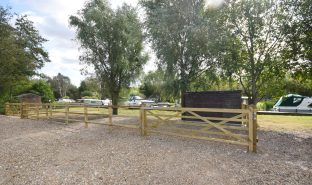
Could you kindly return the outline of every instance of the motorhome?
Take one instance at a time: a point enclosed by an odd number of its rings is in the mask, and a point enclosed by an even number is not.
[[[273,106],[273,111],[286,112],[297,112],[308,113],[312,113],[312,97],[310,97],[294,94],[288,94],[288,95],[281,97],[277,103]]]

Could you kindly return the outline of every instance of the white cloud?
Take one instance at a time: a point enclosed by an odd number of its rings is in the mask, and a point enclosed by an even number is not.
[[[69,16],[76,14],[78,10],[82,9],[86,1],[87,0],[11,0],[9,5],[13,7],[13,11],[17,11],[14,8],[20,9],[20,14],[28,14],[31,21],[32,20],[42,36],[49,41],[43,46],[48,50],[51,61],[51,63],[46,64],[44,68],[40,71],[52,77],[58,74],[56,73],[61,73],[64,75],[69,76],[73,84],[79,87],[80,81],[84,79],[84,77],[79,71],[86,66],[80,65],[79,58],[80,54],[78,50],[79,45],[74,41],[75,35],[74,30],[69,27]],[[113,8],[116,8],[125,3],[135,6],[138,4],[138,0],[109,0]],[[149,61],[145,68],[145,71],[153,70],[155,67],[152,61]],[[150,47],[147,52],[152,53]],[[155,59],[152,54],[152,59]]]

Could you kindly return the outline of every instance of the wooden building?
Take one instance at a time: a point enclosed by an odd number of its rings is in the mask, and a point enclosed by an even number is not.
[[[31,93],[24,93],[26,94],[22,94],[17,96],[19,100],[19,102],[24,103],[41,103],[41,96]]]

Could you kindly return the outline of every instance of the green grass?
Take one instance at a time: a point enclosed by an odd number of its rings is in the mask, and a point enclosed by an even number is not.
[[[312,132],[312,116],[296,116],[276,115],[259,115],[257,116],[258,120],[258,123],[260,127],[260,129],[264,129],[285,131],[299,131]],[[138,109],[129,109],[119,108],[118,111],[118,115],[136,116],[139,117],[140,115],[140,110]],[[108,109],[106,108],[100,108],[88,107],[88,113],[104,114],[108,114]],[[153,110],[152,112],[156,114],[171,115],[176,114],[176,112],[172,111],[165,111]],[[84,110],[83,107],[71,107],[69,112],[79,112],[83,114]],[[63,111],[65,112],[64,108],[58,110]]]
[[[257,117],[260,128],[272,130],[278,130],[297,131],[303,131],[312,132],[312,116],[292,116],[274,115],[258,115]]]

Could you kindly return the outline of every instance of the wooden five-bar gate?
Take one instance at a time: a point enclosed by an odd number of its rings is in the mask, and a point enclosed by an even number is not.
[[[253,106],[244,106],[240,109],[201,108],[187,108],[183,107],[175,108],[153,107],[147,107],[143,106],[139,107],[119,106],[106,106],[102,105],[95,106],[84,104],[57,104],[51,103],[45,104],[23,103],[5,103],[6,115],[20,116],[21,118],[38,119],[49,119],[58,121],[63,120],[66,124],[74,122],[84,122],[86,128],[90,124],[99,124],[131,128],[140,129],[141,135],[145,136],[151,133],[161,133],[175,136],[198,139],[222,142],[246,146],[250,152],[256,152],[257,136],[257,124],[256,111]],[[206,113],[225,113],[232,116],[222,117],[214,117],[202,116]],[[113,108],[119,108],[119,115],[113,115]]]

